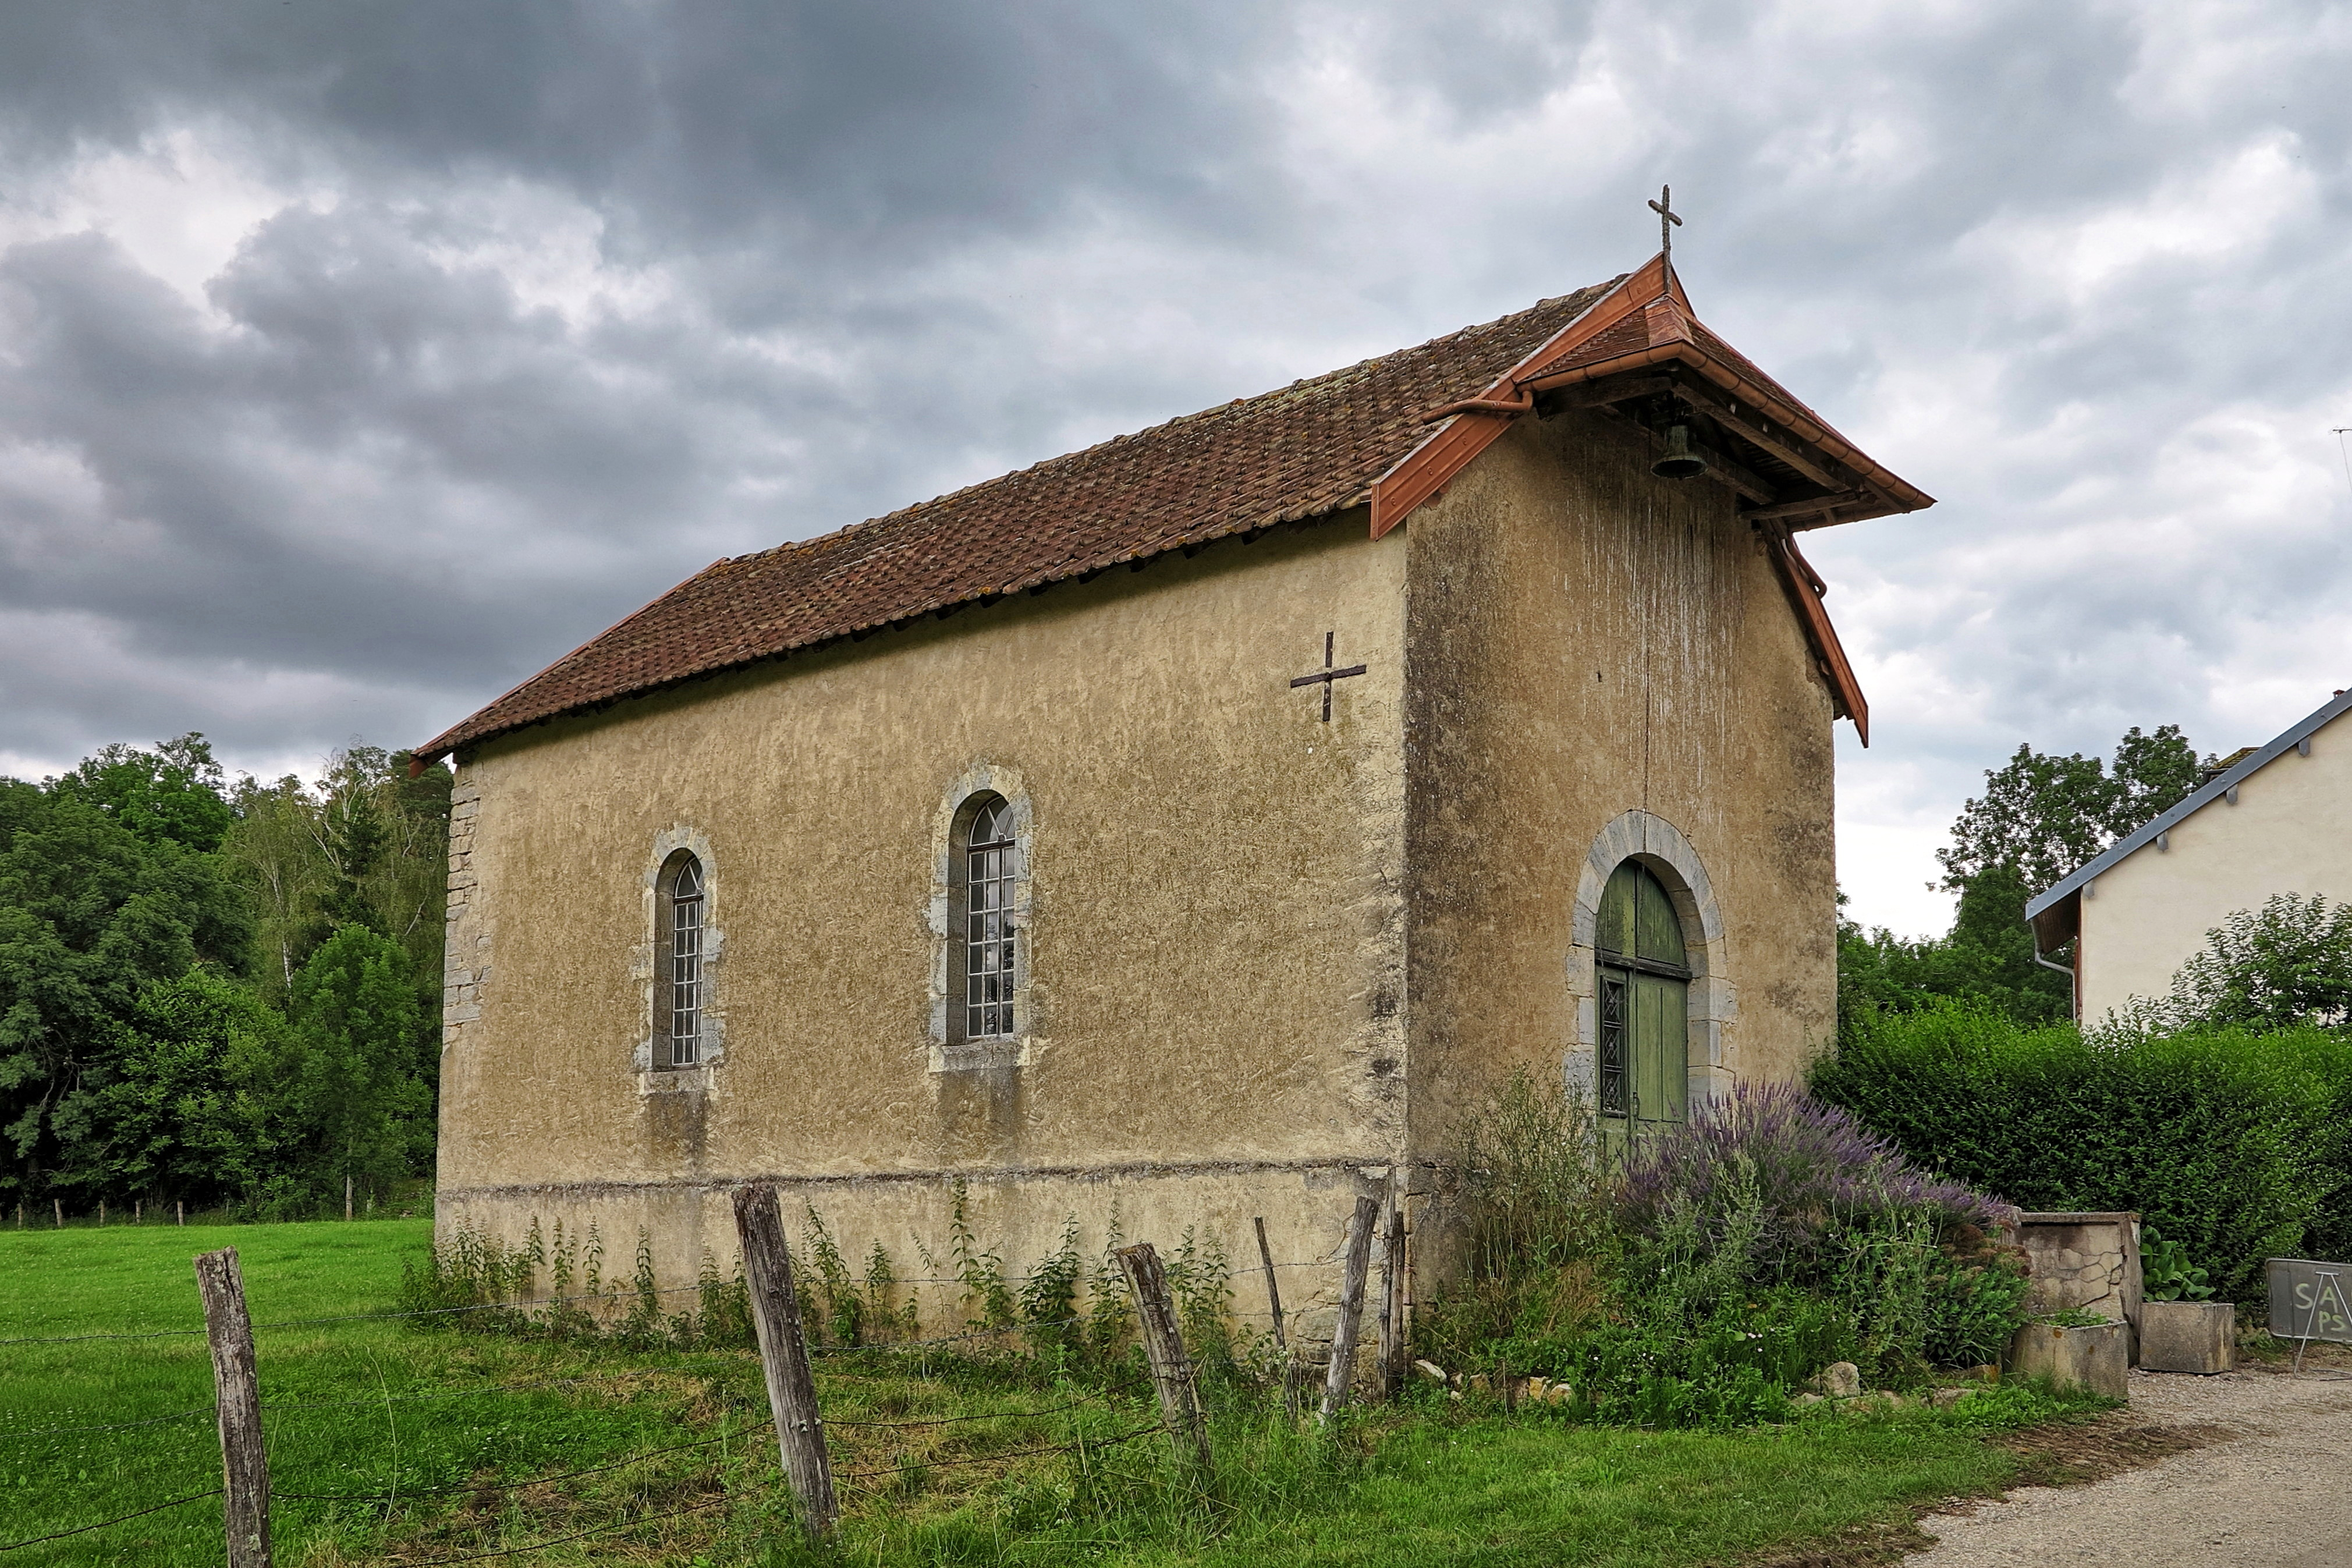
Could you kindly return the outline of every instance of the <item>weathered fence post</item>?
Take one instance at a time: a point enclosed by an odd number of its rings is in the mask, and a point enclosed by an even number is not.
[[[1179,1460],[1205,1468],[1211,1464],[1211,1453],[1192,1366],[1184,1345],[1164,1270],[1150,1243],[1139,1243],[1118,1249],[1116,1256],[1136,1299],[1139,1321],[1163,1419],[1174,1443]]]
[[[53,1213],[56,1227],[63,1228],[63,1223],[61,1199],[53,1197]]]
[[[830,1534],[837,1521],[838,1509],[781,1215],[779,1195],[773,1185],[759,1184],[736,1190],[733,1204],[753,1320],[784,1468],[798,1501],[803,1526],[813,1535]]]
[[[353,1177],[347,1172],[344,1184],[343,1205],[343,1217],[346,1222],[352,1221],[353,1215]]]
[[[1381,1205],[1370,1196],[1359,1196],[1349,1226],[1338,1321],[1335,1328],[1320,1415],[1327,1421],[1349,1402],[1372,1238]]]
[[[1394,1399],[1402,1384],[1406,1358],[1405,1262],[1406,1227],[1401,1201],[1390,1209],[1383,1234],[1382,1297],[1379,1322],[1379,1386],[1382,1399]]]
[[[176,1222],[180,1227],[184,1227],[184,1199],[175,1201],[177,1217]]]
[[[1263,1216],[1254,1218],[1256,1239],[1264,1268],[1275,1342],[1281,1354],[1281,1373],[1285,1408],[1287,1415],[1294,1423],[1299,1415],[1297,1359],[1289,1350],[1276,1266],[1272,1258]]]
[[[230,1247],[198,1256],[194,1261],[215,1377],[218,1426],[225,1475],[225,1521],[228,1568],[269,1568],[272,1557],[269,1521],[269,1485],[258,1402],[255,1350],[236,1248]]]

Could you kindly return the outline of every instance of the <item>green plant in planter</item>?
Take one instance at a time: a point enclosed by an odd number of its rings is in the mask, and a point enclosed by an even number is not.
[[[2205,1269],[2189,1265],[2184,1243],[2164,1239],[2154,1226],[2142,1226],[2141,1247],[2144,1300],[2168,1301],[2209,1300],[2214,1293]]]

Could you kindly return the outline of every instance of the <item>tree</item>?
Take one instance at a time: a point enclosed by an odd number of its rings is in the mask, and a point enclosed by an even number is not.
[[[143,985],[177,978],[199,963],[240,975],[248,965],[252,923],[247,906],[217,857],[188,848],[169,832],[141,833],[79,789],[43,791],[12,780],[0,782],[0,1128],[16,1167],[0,1184],[22,1194],[39,1186],[62,1152],[54,1114],[68,1095],[104,1081],[117,1020],[129,1016]]]
[[[285,1128],[277,1105],[292,1063],[292,1044],[283,1019],[247,987],[198,967],[175,980],[153,982],[143,987],[127,1016],[113,1022],[103,1072],[90,1075],[97,1084],[68,1093],[56,1115],[66,1164],[58,1184],[78,1189],[87,1197],[181,1199],[202,1205],[247,1195],[268,1184]]]
[[[48,782],[52,796],[83,801],[149,841],[169,840],[194,851],[216,850],[235,817],[225,791],[223,773],[203,734],[192,731],[146,752],[122,743],[109,744],[69,773]]]
[[[432,1145],[432,1092],[420,1068],[421,1015],[406,954],[398,944],[361,924],[343,925],[313,952],[295,979],[289,1011],[298,1052],[290,1094],[290,1118],[308,1131],[308,1173],[315,1185],[331,1191],[347,1175],[379,1184],[409,1175]]]
[[[2023,743],[2002,769],[1987,771],[1984,795],[1967,802],[1937,858],[1945,872],[1937,886],[1959,895],[1952,928],[1944,937],[1909,940],[1842,921],[1839,927],[1841,1034],[1867,1010],[1910,1011],[1937,997],[1966,998],[2027,1025],[2062,1021],[2072,1014],[2068,977],[2040,964],[2023,910],[2030,898],[2190,794],[2200,767],[2194,751],[2177,726],[2164,725],[2148,733],[2134,726],[2118,741],[2112,759],[2042,753]]]
[[[2188,796],[2195,788],[2200,765],[2195,752],[2176,725],[2163,725],[2148,735],[2134,725],[2118,742],[2111,765],[2094,756],[2046,754],[2022,743],[2004,768],[1987,772],[1985,795],[1967,802],[1952,830],[1952,844],[1936,853],[1945,873],[1940,887],[1964,894],[1971,879],[1998,866],[2013,869],[2029,894],[2055,883],[2113,843]]]
[[[2237,910],[2207,934],[2207,949],[2190,958],[2175,976],[2168,997],[2137,1014],[2138,1021],[2172,1027],[2236,1026],[2260,1032],[2273,1032],[2310,1024],[2339,1027],[2352,1022],[2352,903],[2332,903],[2322,895],[2281,894],[2267,900],[2259,910]]]

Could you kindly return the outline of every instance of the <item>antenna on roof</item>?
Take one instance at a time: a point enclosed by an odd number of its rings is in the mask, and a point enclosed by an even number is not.
[[[1671,251],[1671,228],[1683,226],[1684,218],[1671,210],[1671,186],[1662,184],[1661,197],[1647,204],[1660,216],[1662,248],[1666,274],[1670,276],[1672,271]]]

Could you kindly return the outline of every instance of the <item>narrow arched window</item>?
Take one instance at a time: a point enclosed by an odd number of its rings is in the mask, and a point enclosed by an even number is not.
[[[656,1016],[656,1065],[671,1068],[695,1067],[701,1059],[702,1017],[705,1004],[704,944],[706,898],[702,866],[693,855],[681,852],[664,868],[656,915],[660,951]]]
[[[1688,1093],[1688,984],[1691,976],[1681,919],[1664,883],[1641,862],[1630,859],[1616,867],[1604,888],[1596,921],[1597,975],[1597,1107],[1604,1130],[1620,1133],[1685,1119]]]
[[[1019,937],[1014,920],[1020,855],[1009,804],[999,796],[984,795],[969,804],[961,813],[956,854],[961,938],[959,1028],[961,1040],[973,1043],[1013,1039],[1016,1034],[1016,989]]]

